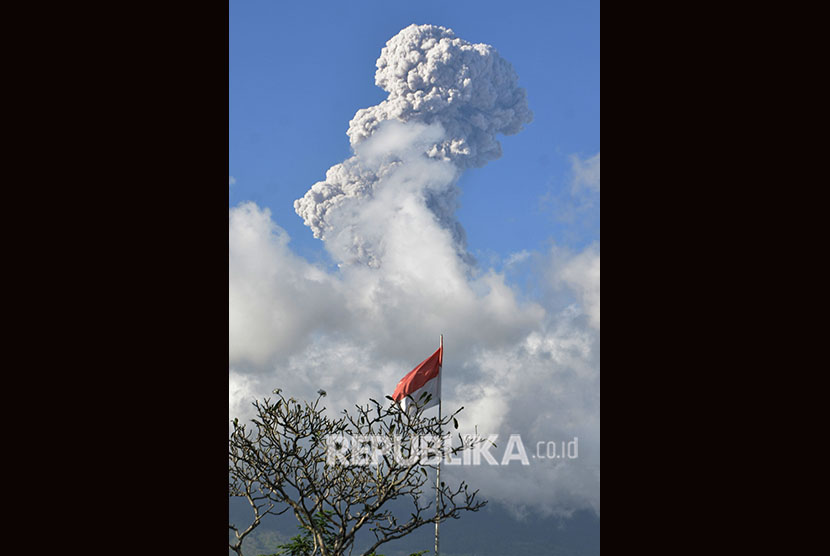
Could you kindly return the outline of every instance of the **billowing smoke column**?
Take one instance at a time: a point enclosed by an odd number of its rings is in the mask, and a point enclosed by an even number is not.
[[[388,41],[377,61],[375,83],[389,93],[388,98],[376,106],[359,110],[350,123],[348,134],[355,156],[329,169],[325,180],[316,184],[293,206],[316,237],[327,241],[336,235],[342,244],[344,234],[348,236],[345,261],[380,266],[382,255],[377,235],[367,234],[355,222],[355,208],[388,187],[414,188],[440,224],[451,232],[460,253],[465,255],[463,230],[454,217],[458,192],[455,184],[461,171],[470,167],[479,167],[501,156],[501,147],[495,134],[515,134],[533,118],[527,104],[525,90],[517,86],[517,76],[511,65],[489,45],[469,43],[456,37],[452,30],[438,26],[412,24]],[[419,181],[417,170],[407,179],[391,179],[406,164],[424,167]],[[444,163],[452,172],[441,171],[440,166],[427,168],[419,158]],[[338,218],[338,212],[350,212],[351,216]]]

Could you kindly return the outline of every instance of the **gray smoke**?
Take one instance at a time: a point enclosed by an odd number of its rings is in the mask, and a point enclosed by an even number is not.
[[[354,216],[385,188],[402,187],[419,198],[432,213],[443,228],[449,230],[460,254],[466,257],[464,230],[455,218],[458,192],[456,185],[460,172],[471,167],[479,167],[501,156],[501,146],[495,134],[515,134],[533,118],[527,104],[525,90],[517,86],[517,76],[511,65],[489,45],[469,43],[456,37],[452,30],[438,26],[412,24],[388,41],[377,61],[376,84],[389,93],[388,98],[375,106],[357,111],[347,132],[355,155],[328,170],[325,180],[314,184],[308,192],[294,203],[295,210],[317,237],[338,246],[334,254],[345,262],[358,262],[378,267],[382,259],[382,233],[367,231]],[[403,167],[408,165],[418,168],[414,172]]]

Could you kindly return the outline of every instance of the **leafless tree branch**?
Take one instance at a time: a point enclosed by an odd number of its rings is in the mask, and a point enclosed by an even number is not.
[[[252,509],[252,521],[244,530],[229,524],[236,537],[228,545],[240,556],[242,543],[247,535],[259,525],[265,516],[292,511],[301,526],[312,534],[315,552],[323,556],[340,556],[352,552],[358,531],[369,529],[375,540],[361,556],[368,556],[383,544],[409,534],[421,526],[459,517],[464,511],[477,511],[487,503],[463,481],[454,489],[443,482],[437,486],[440,511],[435,511],[426,494],[435,495],[436,486],[430,483],[426,469],[435,468],[440,453],[455,455],[485,441],[481,438],[457,436],[461,445],[449,447],[440,443],[441,431],[457,425],[456,416],[463,408],[441,419],[423,416],[423,407],[429,399],[414,400],[414,410],[404,412],[397,403],[382,404],[375,400],[350,412],[344,410],[339,418],[330,418],[321,404],[324,391],[312,402],[301,402],[284,396],[276,389],[277,398],[254,401],[256,416],[248,425],[235,420],[229,441],[229,495],[247,499]],[[410,499],[414,509],[405,520],[395,515],[388,503],[400,499]]]

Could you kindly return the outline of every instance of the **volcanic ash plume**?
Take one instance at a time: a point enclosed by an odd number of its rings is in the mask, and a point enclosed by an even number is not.
[[[388,41],[377,61],[375,83],[390,95],[378,105],[357,111],[347,132],[355,155],[328,170],[325,180],[314,184],[304,197],[295,201],[295,209],[316,237],[328,241],[336,238],[336,254],[345,261],[380,266],[383,230],[366,231],[355,216],[385,189],[402,187],[410,195],[416,195],[443,228],[449,230],[459,251],[464,253],[464,232],[454,216],[458,192],[456,182],[461,172],[468,167],[479,167],[501,156],[501,147],[495,134],[515,134],[532,119],[524,89],[517,86],[517,76],[511,65],[489,45],[469,43],[456,37],[451,29],[430,25],[410,25]]]

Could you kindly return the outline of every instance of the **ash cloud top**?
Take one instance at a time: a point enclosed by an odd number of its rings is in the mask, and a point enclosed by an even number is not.
[[[409,192],[425,203],[442,227],[451,232],[457,251],[466,259],[464,230],[454,217],[457,206],[457,180],[463,169],[481,166],[502,155],[496,134],[515,134],[533,119],[524,89],[518,86],[515,70],[488,44],[473,44],[456,37],[452,30],[438,26],[412,24],[388,41],[377,61],[376,84],[389,93],[388,98],[374,107],[358,110],[347,131],[355,156],[329,169],[325,180],[314,184],[304,197],[295,201],[295,209],[317,238],[326,240],[333,237],[342,250],[331,250],[334,256],[346,263],[363,263],[376,268],[381,265],[383,246],[370,231],[355,225],[350,217],[344,227],[337,213],[354,211],[384,188],[401,185],[400,165],[418,163],[425,172],[423,181],[411,176],[406,182]],[[419,158],[451,164],[452,172],[438,166],[431,167]]]
[[[386,43],[377,62],[376,84],[390,94],[380,105],[357,111],[348,132],[353,147],[373,134],[381,121],[393,119],[403,121],[440,122],[448,136],[430,151],[429,156],[450,159],[460,167],[481,166],[501,155],[501,146],[495,138],[497,133],[514,134],[533,119],[527,104],[525,90],[517,86],[517,76],[511,65],[501,57],[491,45],[473,44],[456,37],[451,29],[432,25],[409,25]]]

